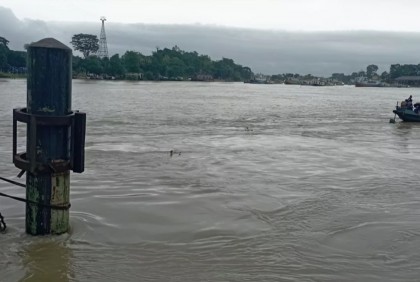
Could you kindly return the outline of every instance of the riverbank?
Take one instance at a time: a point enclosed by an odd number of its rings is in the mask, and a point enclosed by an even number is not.
[[[26,78],[26,74],[20,74],[8,73],[0,72],[0,78],[7,78],[11,79],[22,78]]]

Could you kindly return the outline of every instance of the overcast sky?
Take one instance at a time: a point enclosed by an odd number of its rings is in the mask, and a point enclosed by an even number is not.
[[[197,24],[195,23],[262,29],[276,29],[294,31],[300,30],[311,31],[344,30],[416,31],[420,31],[420,23],[418,16],[420,9],[420,1],[416,0],[35,0],[0,0],[0,5],[12,9],[16,16],[20,19],[28,18],[46,21],[97,21],[101,15],[106,16],[111,22],[128,23]]]
[[[138,51],[148,56],[157,47],[163,48],[177,45],[185,51],[196,51],[201,54],[209,55],[212,59],[231,58],[237,63],[249,67],[255,72],[274,74],[287,72],[328,76],[335,72],[350,74],[355,71],[366,70],[366,65],[373,64],[379,65],[380,71],[388,71],[391,64],[418,64],[420,60],[420,21],[418,15],[420,8],[420,0],[273,0],[142,0],[0,0],[0,35],[8,39],[10,47],[15,50],[23,50],[23,45],[47,37],[53,37],[70,46],[71,36],[78,33],[100,34],[100,16],[106,16],[106,31],[110,55],[117,53],[121,55],[128,50]]]

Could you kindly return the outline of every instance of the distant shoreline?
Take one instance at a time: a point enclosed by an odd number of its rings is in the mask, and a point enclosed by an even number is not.
[[[0,78],[8,78],[12,79],[21,78],[27,78],[27,75],[25,74],[18,74],[8,73],[0,72]]]

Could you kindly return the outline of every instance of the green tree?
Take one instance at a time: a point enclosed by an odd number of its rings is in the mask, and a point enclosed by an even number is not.
[[[179,58],[177,57],[173,57],[172,59],[171,57],[168,63],[168,76],[174,78],[181,77],[184,75],[185,71],[185,65],[183,61]]]
[[[345,77],[344,73],[333,73],[331,77],[333,79],[341,81],[344,81],[346,76]]]
[[[139,52],[131,51],[126,51],[126,52],[122,57],[123,65],[127,72],[132,73],[139,73],[140,71],[140,61],[141,55]]]
[[[242,73],[244,80],[250,80],[253,76],[254,75],[252,71],[249,67],[243,67],[242,72]],[[275,76],[274,79],[278,81],[280,81],[282,79],[280,75],[279,76]]]
[[[26,67],[26,52],[22,51],[19,51],[9,50],[7,54],[7,62],[10,66],[17,67]]]
[[[77,57],[73,57],[73,71],[76,73],[87,72],[97,74],[105,74],[116,77],[127,77],[128,73],[143,73],[144,78],[150,80],[157,80],[165,78],[177,80],[181,78],[186,79],[200,74],[211,75],[216,78],[233,81],[239,81],[251,78],[252,73],[251,69],[234,63],[232,59],[223,58],[221,61],[212,61],[210,57],[206,55],[200,55],[196,52],[186,52],[182,50],[177,46],[170,48],[166,48],[162,49],[158,48],[153,52],[151,56],[147,56],[135,51],[126,51],[121,57],[117,54],[108,59],[100,59],[96,57],[85,54],[85,58]],[[76,34],[74,40],[76,43]],[[128,76],[133,77],[133,75]]]
[[[86,72],[85,71],[84,66],[84,62],[83,58],[82,58],[78,56],[73,56],[72,59],[72,66],[73,72],[77,74]]]
[[[0,37],[0,71],[2,70],[6,70],[8,63],[7,56],[8,58],[9,49],[7,45],[8,45],[9,41],[3,37]]]
[[[232,59],[224,58],[221,60],[216,62],[214,65],[215,66],[214,77],[218,79],[229,80],[236,80],[237,78],[235,73],[234,62]]]
[[[90,73],[98,75],[103,73],[103,69],[101,61],[101,59],[95,56],[91,56],[85,59],[83,64],[85,69],[87,73]]]
[[[307,74],[302,77],[306,80],[310,80],[316,78],[316,77],[311,74]]]
[[[399,70],[401,66],[400,64],[392,64],[390,67],[390,76],[393,80],[394,79],[400,76],[400,74]]]
[[[366,77],[367,75],[365,71],[362,70],[358,72],[358,77]]]
[[[389,82],[390,76],[388,72],[384,71],[381,75],[381,77],[380,75],[382,81],[386,81]]]
[[[368,78],[372,78],[375,74],[376,76],[377,69],[378,71],[378,66],[373,64],[369,65],[368,65],[366,70],[366,74]]]
[[[5,71],[7,66],[7,54],[6,50],[1,47],[3,46],[0,46],[0,71]]]
[[[397,78],[401,76],[416,76],[420,75],[420,65],[407,64],[403,65],[397,64],[392,64],[390,68],[390,78],[391,80]]]
[[[5,38],[0,36],[0,46],[3,46],[7,48],[8,50],[8,45],[9,41]]]
[[[80,33],[80,34],[73,35],[72,40],[70,43],[72,44],[75,50],[82,52],[83,55],[85,59],[92,53],[96,53],[98,51],[99,47],[99,41],[96,35],[84,34]]]
[[[110,69],[107,73],[113,76],[122,76],[125,74],[125,70],[120,58],[119,59],[119,54],[116,54],[112,56],[111,57],[109,61],[110,61],[109,67],[110,65]]]

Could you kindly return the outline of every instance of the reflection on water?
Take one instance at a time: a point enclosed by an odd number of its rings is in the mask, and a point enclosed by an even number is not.
[[[31,237],[24,234],[24,205],[0,197],[0,209],[9,227],[8,233],[0,235],[0,281],[286,281],[417,281],[420,257],[420,220],[418,184],[420,145],[420,124],[389,123],[395,103],[413,93],[411,89],[336,87],[309,87],[231,83],[171,83],[88,81],[74,80],[73,85],[73,108],[87,112],[86,172],[71,175],[71,234],[66,237]],[[26,81],[0,80],[0,166],[2,175],[13,178],[18,172],[11,162],[11,128],[12,108],[26,105]],[[0,191],[24,197],[24,190],[0,182]]]
[[[396,136],[395,141],[395,145],[396,143],[399,147],[399,152],[409,154],[412,150],[411,146],[409,145],[413,144],[413,140],[416,140],[417,136],[417,132],[419,132],[420,130],[420,123],[402,122],[400,122],[394,125],[392,133]]]
[[[24,277],[21,281],[30,282],[57,281],[71,281],[75,277],[70,264],[71,254],[71,250],[65,246],[63,242],[57,241],[51,238],[52,239],[44,239],[40,240],[34,239],[34,241],[22,249],[19,254],[22,258],[22,262],[26,269],[26,273]]]

